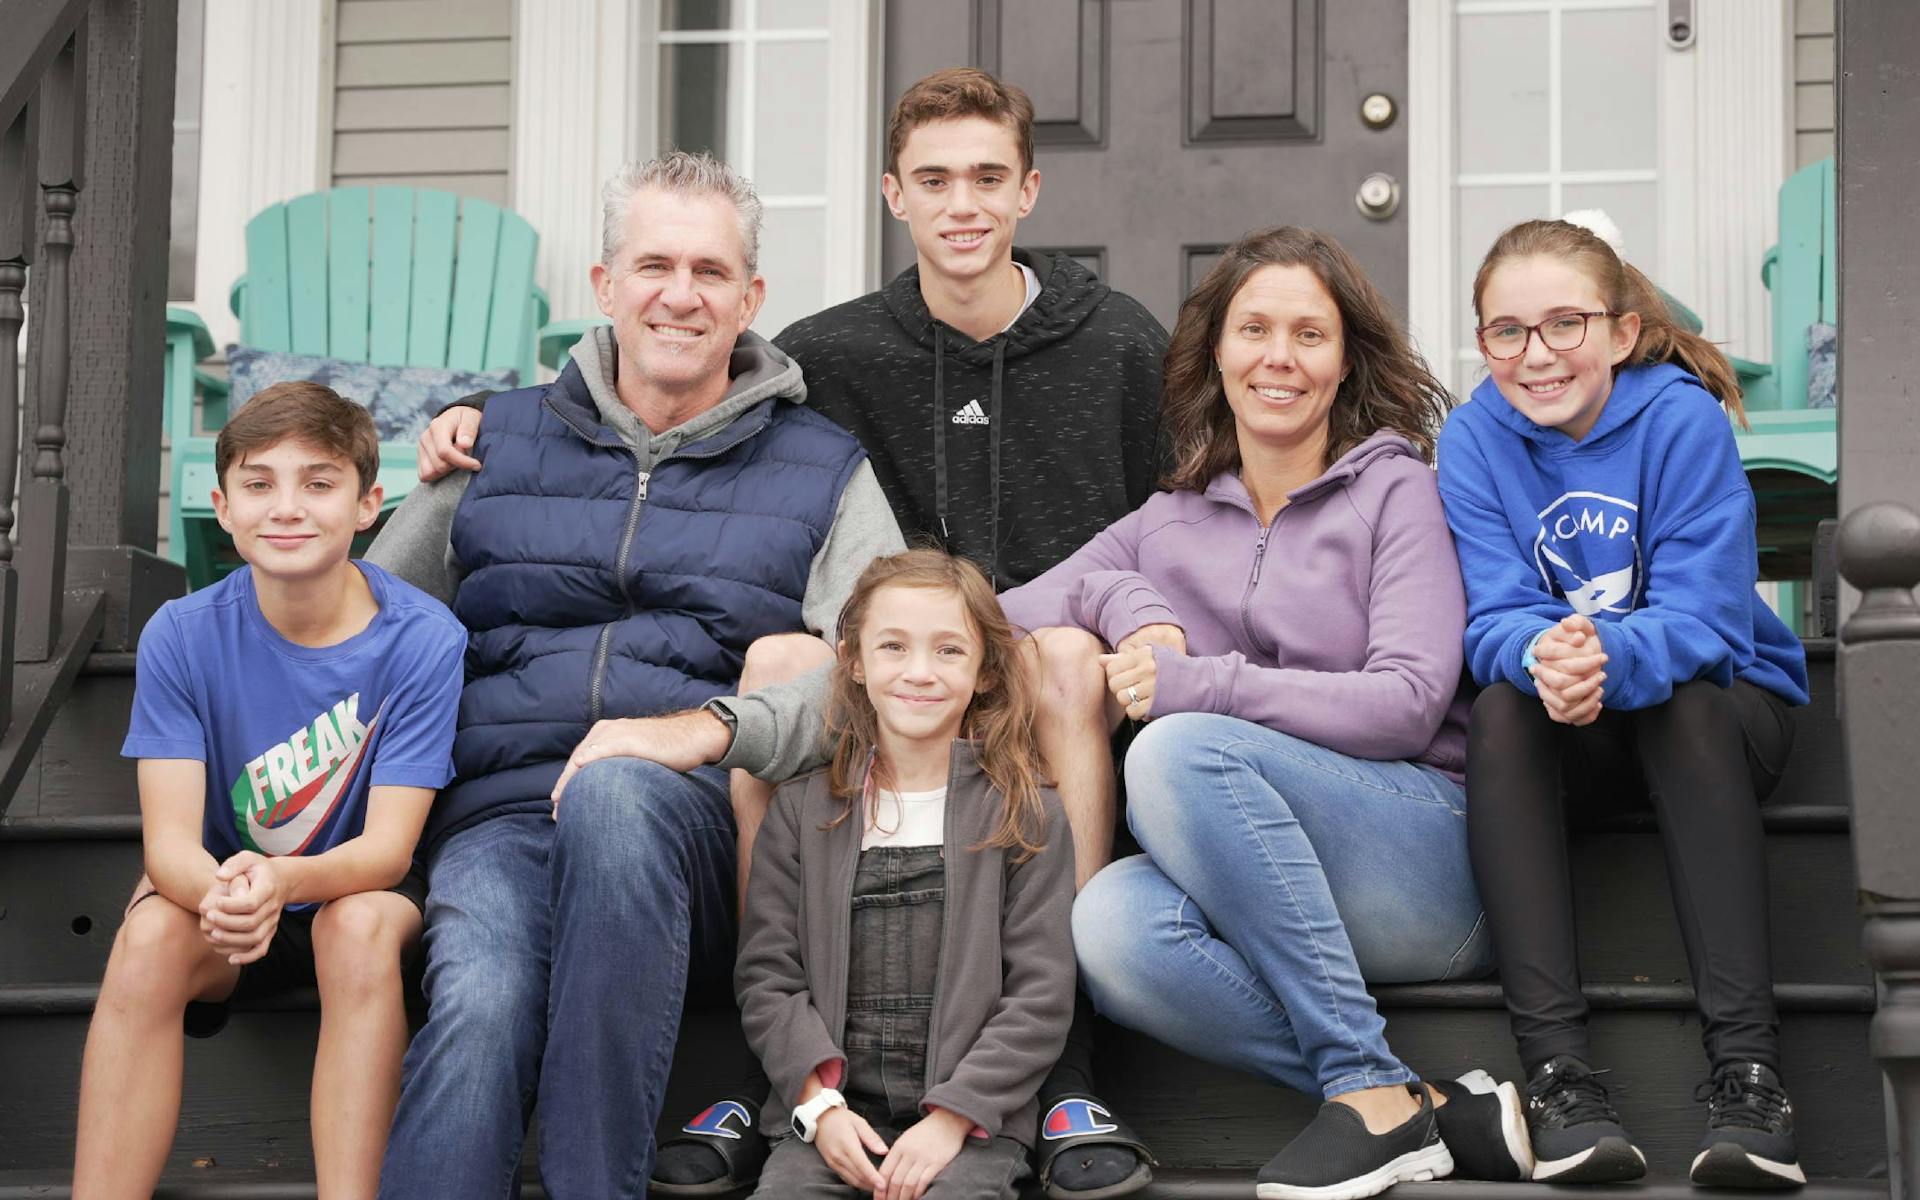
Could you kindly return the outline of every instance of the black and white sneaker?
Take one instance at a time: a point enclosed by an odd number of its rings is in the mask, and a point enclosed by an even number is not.
[[[1690,1180],[1699,1187],[1790,1188],[1805,1184],[1805,1174],[1798,1163],[1793,1133],[1791,1103],[1775,1071],[1757,1062],[1733,1062],[1716,1069],[1710,1080],[1701,1084],[1694,1097],[1709,1104],[1708,1129],[1690,1169]]]
[[[1575,1184],[1624,1182],[1645,1175],[1645,1155],[1631,1142],[1594,1071],[1574,1055],[1558,1055],[1537,1069],[1527,1083],[1527,1117],[1535,1161],[1533,1180]]]
[[[1434,1081],[1429,1085],[1447,1101],[1436,1109],[1439,1131],[1456,1163],[1452,1178],[1506,1182],[1531,1180],[1535,1163],[1523,1105],[1516,1087],[1510,1082],[1498,1083],[1484,1070],[1475,1070],[1455,1081]]]
[[[1314,1120],[1258,1173],[1256,1195],[1262,1200],[1365,1200],[1400,1182],[1424,1182],[1450,1175],[1455,1162],[1440,1134],[1435,1110],[1423,1086],[1408,1086],[1419,1102],[1419,1112],[1401,1125],[1380,1135],[1369,1132],[1361,1115],[1351,1106],[1334,1101],[1324,1102]]]

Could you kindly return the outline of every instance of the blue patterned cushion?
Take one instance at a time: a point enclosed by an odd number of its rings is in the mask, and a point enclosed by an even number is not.
[[[477,371],[450,368],[389,366],[231,345],[226,348],[230,379],[229,412],[235,412],[258,392],[276,383],[299,380],[321,383],[368,408],[382,441],[416,441],[434,415],[451,402],[476,392],[509,390],[519,386],[518,372],[511,368]]]

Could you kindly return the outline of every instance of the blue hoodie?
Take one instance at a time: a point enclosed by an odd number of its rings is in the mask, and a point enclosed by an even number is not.
[[[1482,687],[1501,680],[1537,695],[1521,661],[1533,638],[1574,609],[1593,619],[1608,659],[1602,704],[1628,711],[1663,704],[1676,684],[1705,679],[1724,687],[1739,677],[1799,705],[1808,700],[1804,653],[1798,640],[1756,593],[1755,503],[1725,413],[1694,376],[1669,363],[1621,370],[1594,429],[1580,442],[1531,421],[1510,405],[1489,378],[1448,419],[1438,443],[1439,486],[1461,563],[1468,600],[1466,655],[1471,674]]]

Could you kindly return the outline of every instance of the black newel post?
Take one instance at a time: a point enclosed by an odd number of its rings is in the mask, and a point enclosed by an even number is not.
[[[21,299],[32,254],[37,176],[35,113],[30,103],[5,130],[0,130],[0,733],[4,732],[11,719],[12,683],[17,613],[17,579],[12,558],[13,499],[18,451],[19,404],[18,383],[19,371],[18,342],[25,315]]]
[[[41,329],[30,365],[34,405],[31,411],[34,451],[31,475],[22,485],[18,569],[23,586],[17,650],[20,661],[45,661],[58,643],[66,577],[68,503],[63,456],[71,367],[73,218],[84,181],[87,30],[84,23],[44,74],[37,102],[40,117],[38,174],[45,217],[40,267],[44,283],[34,317]]]
[[[1862,602],[1840,633],[1841,699],[1865,953],[1883,988],[1880,1003],[1870,1027],[1870,1050],[1889,1080],[1894,1108],[1896,1197],[1920,1197],[1920,816],[1915,813],[1916,787],[1920,785],[1920,739],[1915,736],[1913,690],[1920,673],[1920,607],[1913,590],[1920,581],[1920,516],[1902,505],[1878,501],[1850,512],[1842,523],[1839,538],[1840,567],[1846,579],[1862,592]]]

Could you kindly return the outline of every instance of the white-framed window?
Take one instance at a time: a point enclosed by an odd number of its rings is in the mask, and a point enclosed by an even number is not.
[[[758,266],[768,282],[767,300],[754,329],[771,337],[793,320],[869,289],[877,273],[877,239],[872,235],[873,197],[878,190],[874,53],[878,24],[873,0],[655,0],[642,9],[643,62],[650,62],[655,85],[641,98],[640,130],[651,133],[646,155],[677,149],[709,151],[752,179],[765,211]]]
[[[1481,261],[1500,231],[1524,219],[1560,216],[1573,209],[1603,208],[1622,233],[1628,259],[1657,282],[1667,277],[1661,258],[1661,56],[1668,53],[1658,0],[1457,0],[1454,12],[1453,278],[1466,294]],[[1450,384],[1463,400],[1482,376],[1468,293],[1466,310],[1455,324]]]

